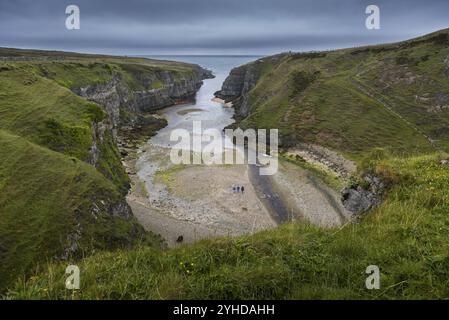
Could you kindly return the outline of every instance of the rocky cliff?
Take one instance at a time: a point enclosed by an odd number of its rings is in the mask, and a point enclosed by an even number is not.
[[[163,70],[147,70],[143,65],[142,70],[134,66],[131,73],[129,66],[122,65],[120,69],[114,71],[110,80],[103,83],[93,84],[72,88],[72,92],[83,98],[96,103],[103,107],[107,117],[101,121],[92,121],[91,126],[92,142],[88,159],[84,160],[92,165],[117,186],[122,193],[122,197],[114,203],[108,199],[103,201],[93,201],[92,216],[96,216],[97,212],[107,212],[111,216],[117,216],[129,220],[134,216],[124,198],[129,188],[129,180],[120,160],[119,148],[128,145],[132,139],[163,127],[166,121],[152,117],[151,112],[175,104],[193,100],[204,79],[213,77],[212,73],[198,66],[193,66],[186,72],[174,72]],[[65,249],[62,257],[70,256],[76,252],[80,231],[77,229],[69,235],[70,245]],[[137,230],[132,233],[141,234],[142,230]]]
[[[163,72],[158,74],[160,88],[141,91],[133,91],[135,106],[139,112],[153,111],[167,106],[194,99],[196,93],[203,83],[202,80],[213,77],[210,72],[199,67],[194,73],[185,76],[180,79],[176,79],[170,72]]]
[[[358,215],[368,211],[378,206],[382,203],[382,196],[385,189],[385,184],[377,177],[370,174],[366,174],[362,179],[365,185],[364,186],[358,185],[351,186],[344,188],[341,192],[341,199],[342,203],[347,210],[351,212],[355,215]]]
[[[164,126],[165,122],[152,117],[149,113],[162,108],[194,99],[197,91],[205,79],[214,77],[211,72],[198,66],[193,71],[180,75],[169,71],[145,72],[134,75],[139,83],[139,89],[134,88],[126,79],[130,76],[125,72],[117,72],[113,75],[111,80],[105,83],[89,85],[71,89],[74,93],[90,101],[96,102],[103,107],[108,116],[108,120],[92,124],[92,145],[89,158],[87,162],[97,167],[101,156],[100,144],[104,143],[106,133],[110,132],[116,144],[122,145],[125,137],[143,127],[156,123],[157,128]]]
[[[163,70],[138,70],[131,74],[128,68],[123,65],[122,70],[114,72],[110,80],[104,83],[92,84],[71,89],[76,95],[101,105],[108,116],[102,121],[93,121],[91,125],[92,135],[92,143],[87,162],[95,167],[121,190],[123,196],[116,202],[106,198],[101,201],[92,199],[93,205],[90,214],[95,217],[102,212],[106,212],[111,216],[120,217],[126,220],[133,219],[133,213],[123,197],[129,190],[129,182],[126,173],[119,160],[119,147],[128,144],[129,133],[138,131],[137,136],[146,132],[141,127],[154,125],[150,122],[155,120],[157,129],[165,125],[164,121],[151,118],[151,112],[162,108],[194,99],[197,91],[201,86],[203,79],[214,77],[211,72],[200,67],[192,67],[192,71],[181,74]],[[77,242],[82,238],[82,226],[79,222],[76,229],[67,236],[68,244],[59,258],[67,258],[76,254],[79,248]],[[136,226],[131,232],[132,238],[142,236],[143,230],[140,226]],[[128,81],[132,77],[133,81]]]
[[[232,102],[236,112],[236,116],[242,118],[246,117],[250,114],[251,106],[248,96],[248,93],[255,87],[260,76],[260,60],[232,69],[230,74],[223,83],[221,91],[216,91],[215,96],[228,102]]]
[[[113,130],[115,138],[118,129],[123,126],[133,126],[143,113],[153,111],[179,103],[194,99],[196,92],[201,86],[204,79],[213,77],[211,72],[202,68],[197,67],[195,71],[178,77],[168,71],[139,75],[138,80],[142,86],[137,90],[126,81],[123,73],[115,73],[110,81],[103,84],[88,85],[83,87],[76,88],[72,88],[73,92],[82,97],[95,102],[103,106],[108,114]]]

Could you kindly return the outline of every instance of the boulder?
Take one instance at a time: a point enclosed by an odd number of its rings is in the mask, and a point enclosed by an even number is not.
[[[369,210],[379,205],[380,201],[379,197],[374,193],[364,189],[360,186],[356,188],[347,188],[343,189],[342,194],[342,202],[345,208],[349,211],[355,214],[360,214]]]
[[[359,186],[361,185],[346,188],[341,191],[341,200],[345,208],[349,211],[356,215],[361,214],[370,210],[380,205],[382,201],[382,196],[384,188],[384,184],[379,178],[372,175],[366,175],[363,179],[367,186]]]

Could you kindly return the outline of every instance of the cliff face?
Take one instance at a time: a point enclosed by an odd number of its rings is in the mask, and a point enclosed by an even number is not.
[[[157,110],[172,105],[189,100],[194,99],[196,93],[202,84],[202,80],[213,77],[211,72],[198,67],[193,73],[177,78],[170,72],[160,72],[156,74],[149,74],[138,77],[144,90],[138,90],[134,89],[125,80],[123,74],[115,73],[111,80],[104,84],[97,84],[71,89],[74,93],[88,100],[93,101],[103,106],[109,117],[115,138],[119,127],[125,125],[133,126],[141,113]],[[152,88],[157,85],[159,88]]]
[[[113,216],[119,216],[129,220],[133,215],[123,196],[129,191],[129,180],[120,160],[119,146],[129,145],[130,132],[137,132],[138,136],[145,131],[144,127],[151,127],[160,128],[166,123],[161,120],[155,119],[148,113],[162,108],[194,99],[197,91],[201,86],[203,79],[214,77],[210,71],[197,67],[192,66],[191,70],[182,73],[162,70],[155,71],[136,68],[131,71],[128,66],[123,66],[119,71],[115,71],[110,80],[104,83],[88,85],[71,89],[74,93],[83,98],[101,105],[108,116],[104,120],[91,123],[92,144],[87,162],[95,167],[121,190],[122,198],[115,206],[109,205],[110,201],[105,201],[108,206],[106,211]],[[93,208],[98,208],[96,203]]]
[[[127,99],[130,95],[128,88],[122,85],[121,82],[120,77],[116,75],[112,79],[112,80],[104,84],[90,85],[84,87],[71,89],[74,93],[84,98],[97,103],[103,106],[109,117],[111,123],[115,129],[120,122],[120,106],[124,104],[128,103]]]
[[[210,71],[197,67],[194,72],[187,73],[180,76],[167,71],[139,74],[137,79],[142,87],[136,90],[125,79],[127,74],[115,73],[110,81],[102,84],[97,84],[71,89],[74,93],[90,101],[96,102],[103,107],[108,116],[108,120],[92,124],[92,146],[90,150],[90,156],[87,162],[97,167],[101,158],[101,145],[105,143],[105,134],[110,132],[116,144],[122,140],[121,132],[134,130],[148,124],[148,117],[144,117],[145,113],[157,110],[162,108],[194,99],[197,91],[201,87],[203,79],[214,77]],[[156,84],[159,88],[153,88]]]
[[[161,88],[142,91],[132,92],[135,98],[134,102],[138,111],[143,111],[143,112],[156,110],[168,106],[187,100],[194,99],[196,92],[202,86],[202,81],[206,75],[201,69],[198,69],[196,73],[189,75],[184,78],[177,80],[173,77],[173,75],[167,72],[162,74],[161,78],[162,82]]]
[[[227,102],[232,102],[236,111],[237,117],[243,118],[248,116],[251,109],[251,105],[248,98],[248,94],[256,85],[260,77],[260,72],[259,61],[247,64],[233,69],[230,74],[226,79],[223,84],[221,91],[216,92],[215,96],[224,100]]]

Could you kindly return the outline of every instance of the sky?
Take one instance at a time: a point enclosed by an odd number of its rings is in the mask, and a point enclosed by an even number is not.
[[[265,55],[288,51],[302,51],[323,50],[404,40],[449,27],[449,0],[305,0],[115,0],[33,0],[0,0],[0,47],[29,48],[130,55],[182,54],[251,55]],[[368,30],[364,24],[368,16],[365,12],[367,5],[376,4],[380,9],[380,30]],[[67,30],[65,23],[67,17],[66,10],[67,5],[77,5],[80,10],[80,30]]]

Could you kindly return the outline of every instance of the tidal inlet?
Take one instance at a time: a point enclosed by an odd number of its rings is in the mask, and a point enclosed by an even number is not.
[[[277,317],[310,306],[305,300],[382,300],[448,300],[449,184],[449,31],[445,14],[449,8],[448,1],[378,1],[374,4],[345,0],[339,5],[326,1],[291,0],[227,1],[209,0],[83,1],[71,4],[52,1],[0,1],[0,297],[4,300],[146,300],[141,306],[162,313],[160,318]]]

